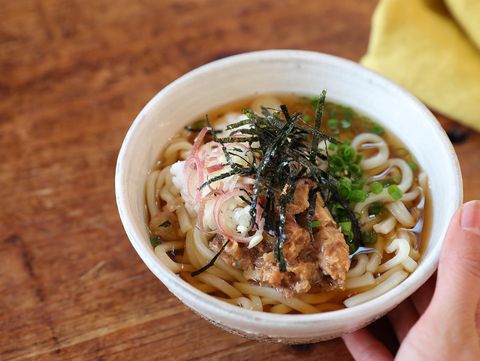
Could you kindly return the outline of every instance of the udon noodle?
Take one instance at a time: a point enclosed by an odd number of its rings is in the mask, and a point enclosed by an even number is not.
[[[148,212],[148,221],[155,253],[163,264],[194,287],[218,299],[247,309],[281,314],[326,312],[355,306],[380,296],[400,284],[417,268],[424,247],[426,214],[428,210],[427,178],[406,149],[391,135],[367,118],[345,107],[327,102],[322,129],[344,142],[350,142],[350,147],[362,157],[359,164],[364,181],[363,188],[368,195],[354,203],[353,209],[363,232],[374,236],[366,246],[373,248],[369,253],[357,254],[353,257],[343,285],[334,289],[314,285],[305,293],[290,292],[248,279],[242,269],[233,265],[221,256],[205,271],[195,275],[191,273],[210,263],[217,253],[210,242],[214,234],[198,226],[198,212],[187,205],[173,179],[175,175],[174,164],[178,161],[185,161],[191,156],[194,138],[199,133],[186,130],[180,131],[162,151],[158,162],[149,175],[146,184],[146,204]],[[266,96],[235,103],[209,113],[213,123],[219,127],[241,118],[239,111],[243,108],[250,108],[261,113],[261,106],[276,108],[281,104],[286,104],[289,109],[302,111],[305,122],[314,115],[315,108],[310,106],[311,99],[295,96]],[[335,154],[335,149],[326,142],[320,142],[319,147],[328,147],[330,154]],[[227,243],[225,248],[231,252],[234,247],[244,246],[236,242]]]

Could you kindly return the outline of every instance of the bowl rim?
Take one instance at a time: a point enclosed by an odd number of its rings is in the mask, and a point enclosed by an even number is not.
[[[146,265],[168,288],[175,287],[176,291],[187,295],[211,314],[222,312],[227,316],[239,319],[245,323],[259,323],[277,328],[302,323],[302,328],[316,324],[321,321],[339,324],[350,321],[358,314],[381,315],[402,302],[426,282],[436,270],[444,239],[439,240],[426,259],[416,268],[422,272],[413,272],[401,283],[381,296],[351,308],[312,314],[276,314],[245,309],[219,300],[197,289],[169,270],[149,251],[140,234],[136,232],[130,219],[126,198],[128,185],[123,183],[124,173],[123,164],[128,147],[144,117],[164,95],[170,92],[183,83],[191,81],[200,76],[204,76],[211,72],[221,71],[223,67],[245,62],[254,62],[305,59],[318,60],[322,62],[339,65],[369,76],[376,83],[400,94],[421,110],[424,117],[450,155],[455,175],[455,192],[454,196],[456,209],[463,203],[463,182],[459,162],[451,142],[436,118],[424,104],[409,92],[384,76],[353,61],[328,54],[313,51],[276,49],[243,53],[216,60],[189,71],[166,86],[151,98],[135,118],[124,139],[116,162],[115,186],[116,200],[120,218],[131,244]],[[183,302],[183,298],[176,296]]]

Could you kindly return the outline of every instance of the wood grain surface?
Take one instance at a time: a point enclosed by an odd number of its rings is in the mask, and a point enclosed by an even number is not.
[[[186,308],[151,274],[131,247],[117,215],[113,182],[116,157],[123,138],[135,115],[156,92],[184,73],[202,64],[231,54],[259,49],[284,48],[316,50],[358,60],[366,50],[371,16],[377,0],[242,1],[224,0],[175,1],[171,0],[85,0],[0,0],[0,360],[264,360],[351,360],[341,339],[309,346],[289,346],[258,343],[228,334],[201,319]],[[443,118],[442,123],[460,142],[456,147],[464,175],[465,199],[480,198],[479,155],[480,135]]]

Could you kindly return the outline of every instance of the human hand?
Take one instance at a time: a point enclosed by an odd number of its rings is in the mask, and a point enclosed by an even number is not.
[[[401,344],[395,359],[412,361],[419,360],[471,360],[480,361],[480,201],[472,201],[463,205],[456,213],[450,223],[443,247],[436,279],[432,278],[413,295],[388,315],[398,339]],[[380,361],[393,360],[392,356],[385,346],[365,329],[343,336],[346,346],[357,361]]]

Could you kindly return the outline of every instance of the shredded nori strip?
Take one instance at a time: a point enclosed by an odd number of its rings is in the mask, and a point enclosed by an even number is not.
[[[227,125],[228,126],[224,129],[226,130],[230,130],[238,128],[242,126],[251,124],[251,121],[248,119],[246,119]]]
[[[217,138],[217,141],[222,144],[226,143],[245,142],[251,142],[258,141],[258,138],[254,137],[228,137],[224,138]]]
[[[296,119],[289,118],[288,116],[287,121],[280,130],[280,134],[278,135],[267,149],[263,156],[263,158],[257,168],[254,186],[250,212],[252,219],[255,219],[256,213],[256,209],[259,193],[260,187],[260,183],[262,179],[262,173],[266,168],[272,156],[275,152],[286,140],[289,134],[294,127]]]
[[[195,271],[191,272],[191,276],[195,277],[196,276],[204,272],[214,265],[215,262],[223,251],[224,251],[225,248],[230,241],[231,240],[227,240],[220,249],[214,256],[206,265]]]
[[[317,193],[319,192],[318,188],[314,188],[310,189],[308,198],[309,206],[307,210],[307,226],[311,241],[313,241],[313,231],[312,222],[315,212]]]
[[[286,272],[287,267],[283,251],[285,241],[287,237],[285,233],[286,213],[286,205],[282,204],[280,207],[279,218],[279,224],[277,229],[276,238],[274,246],[274,255],[279,267],[280,272]]]
[[[219,175],[211,178],[204,182],[199,188],[199,190],[203,189],[207,185],[222,179],[227,178],[231,176],[239,173],[239,171],[237,170],[232,170],[227,172],[226,172]]]
[[[292,165],[289,165],[289,174],[288,181],[285,186],[280,195],[279,216],[278,226],[277,231],[277,235],[274,246],[274,255],[279,267],[280,272],[286,272],[287,268],[286,262],[284,256],[283,249],[284,244],[287,239],[285,231],[286,217],[286,213],[287,205],[291,202],[296,188],[299,180],[300,180],[302,171],[297,172]]]
[[[212,139],[221,145],[228,169],[223,173],[207,180],[199,188],[234,175],[249,176],[254,178],[253,190],[251,194],[246,192],[246,197],[242,197],[243,201],[250,205],[251,225],[258,228],[256,221],[257,205],[263,208],[264,228],[265,232],[276,237],[274,248],[274,256],[281,272],[285,272],[288,266],[283,253],[284,245],[288,240],[285,230],[287,205],[292,201],[298,181],[302,178],[310,179],[315,183],[308,196],[309,204],[306,220],[307,229],[313,241],[313,231],[312,222],[315,212],[316,200],[320,192],[328,206],[333,203],[339,204],[345,211],[345,216],[352,223],[353,243],[357,247],[363,245],[362,235],[358,220],[347,200],[341,197],[337,189],[339,184],[336,176],[320,169],[318,161],[328,161],[328,151],[319,149],[319,141],[341,144],[338,140],[325,134],[320,130],[325,106],[326,93],[324,89],[320,95],[315,111],[315,123],[313,127],[302,120],[302,114],[298,112],[291,115],[285,105],[280,106],[280,110],[262,107],[260,115],[247,108],[241,112],[248,118],[226,126],[226,130],[230,130],[229,135],[220,139],[215,132],[211,132]],[[247,142],[254,157],[252,163],[242,156],[243,149],[234,146],[227,148],[225,144],[243,142]],[[212,265],[226,246],[227,242],[207,265],[191,274],[196,276]],[[246,165],[237,164],[232,157],[242,159]],[[213,130],[207,115],[204,123]]]
[[[214,141],[219,143],[221,145],[222,149],[223,152],[227,162],[231,167],[233,172],[233,170],[236,170],[238,174],[239,172],[244,171],[243,167],[242,167],[233,161],[230,154],[227,149],[225,145],[225,142],[222,141],[222,139],[217,137],[215,133],[212,133],[212,137]],[[209,120],[208,115],[205,116],[205,121],[208,126],[210,129],[214,129],[211,124]],[[203,187],[205,184],[201,186]]]
[[[323,115],[323,111],[325,103],[326,94],[326,90],[323,90],[321,95],[316,109],[315,128],[318,132],[320,130],[321,122]],[[315,164],[316,156],[318,153],[319,136],[318,134],[314,134],[312,140],[310,154],[310,161]]]
[[[199,132],[208,125],[205,119],[200,119],[184,127],[185,130],[192,132]],[[222,131],[220,130],[216,130],[212,128],[208,129],[208,134],[212,135],[213,134],[219,133]]]

